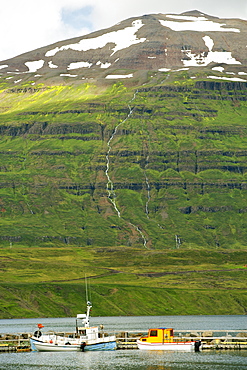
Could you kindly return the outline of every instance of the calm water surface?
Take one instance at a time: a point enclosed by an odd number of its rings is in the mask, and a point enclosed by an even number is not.
[[[70,369],[93,370],[111,370],[115,369],[128,370],[182,370],[247,370],[247,351],[203,351],[199,353],[182,353],[158,351],[122,350],[115,351],[74,353],[41,353],[37,352],[17,353],[0,353],[0,370],[39,370],[43,369],[60,370]],[[91,318],[91,324],[94,325],[104,324],[106,331],[113,331],[118,332],[126,330],[146,330],[150,327],[167,326],[172,327],[177,330],[183,330],[187,329],[194,330],[247,330],[247,316],[147,316],[141,317],[103,317]],[[11,333],[34,332],[37,323],[42,323],[46,330],[65,331],[74,331],[75,318],[70,318],[52,319],[32,319],[0,320],[0,333]]]

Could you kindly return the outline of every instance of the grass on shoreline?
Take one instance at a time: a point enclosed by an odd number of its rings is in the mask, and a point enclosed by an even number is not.
[[[0,249],[2,265],[1,274],[1,281],[8,282],[0,285],[0,311],[3,318],[19,317],[60,316],[73,316],[85,309],[85,275],[87,275],[90,285],[90,292],[94,307],[93,316],[116,315],[133,315],[214,314],[245,314],[247,305],[246,290],[246,267],[242,264],[246,257],[246,251],[226,250],[211,251],[199,250],[174,250],[166,251],[116,247],[112,248],[80,248],[76,247],[56,248],[46,248],[14,246]]]

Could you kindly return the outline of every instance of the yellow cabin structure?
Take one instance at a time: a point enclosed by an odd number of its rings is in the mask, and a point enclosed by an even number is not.
[[[157,328],[155,329],[149,329],[148,334],[147,336],[144,336],[140,338],[140,342],[157,343],[170,343],[174,341],[174,336],[173,329],[171,328]]]
[[[139,349],[144,350],[159,350],[182,351],[193,351],[197,350],[198,352],[201,343],[198,341],[195,342],[190,340],[186,341],[180,341],[179,338],[174,338],[174,330],[171,328],[153,328],[148,330],[148,336],[143,336],[137,341],[137,345]]]

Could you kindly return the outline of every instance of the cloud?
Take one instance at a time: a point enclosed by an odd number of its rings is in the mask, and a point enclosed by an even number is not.
[[[4,4],[1,8],[0,12],[1,16],[0,29],[1,40],[0,47],[0,60],[7,59],[28,51],[60,41],[74,37],[81,36],[96,30],[109,27],[124,19],[145,14],[156,13],[179,13],[190,10],[196,9],[208,14],[220,17],[247,19],[247,7],[246,0],[235,0],[234,3],[230,0],[186,0],[173,0],[171,1],[165,0],[60,0],[3,0]]]
[[[91,19],[91,15],[93,8],[90,6],[86,6],[79,9],[71,9],[63,8],[62,11],[62,23],[71,27],[72,29],[77,30],[81,30],[83,24],[83,27],[89,29],[93,29],[93,25]]]
[[[64,18],[64,11],[73,12],[73,10],[80,9],[83,3],[87,3],[87,1],[73,0],[6,0],[4,5],[1,10],[0,35],[1,35],[0,52],[0,61],[34,49],[65,39],[82,35],[91,31],[88,21],[83,24],[83,20],[80,28],[77,23],[76,27]]]
[[[100,28],[112,25],[120,21],[133,16],[140,16],[145,14],[160,13],[179,13],[191,10],[198,10],[213,16],[231,18],[237,17],[238,18],[247,19],[247,5],[246,0],[235,0],[234,2],[231,0],[186,0],[188,1],[180,0],[151,0],[93,0],[89,2],[93,4],[92,20],[95,27],[96,23]]]

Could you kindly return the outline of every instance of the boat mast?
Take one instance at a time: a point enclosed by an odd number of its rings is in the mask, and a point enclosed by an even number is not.
[[[86,297],[86,301],[87,303],[89,299],[88,298],[88,293],[87,282],[87,278],[85,273],[85,283]]]
[[[89,323],[90,311],[92,307],[92,303],[89,301],[88,296],[88,291],[87,282],[86,273],[85,275],[85,279],[86,293],[87,309],[87,311],[85,321],[85,327],[89,327]]]
[[[85,321],[85,327],[89,327],[89,323],[90,311],[92,307],[92,305],[90,301],[87,301],[87,311]]]

